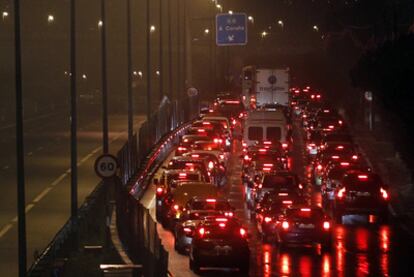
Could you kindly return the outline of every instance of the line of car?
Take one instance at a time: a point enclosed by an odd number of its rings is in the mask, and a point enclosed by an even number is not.
[[[177,252],[189,255],[189,268],[198,274],[202,268],[215,267],[237,268],[242,275],[247,275],[249,271],[250,250],[248,246],[247,231],[235,215],[235,209],[223,195],[223,187],[227,184],[226,175],[229,156],[233,146],[234,136],[239,136],[237,132],[245,115],[243,104],[239,100],[228,95],[221,95],[211,106],[201,110],[201,117],[189,127],[186,134],[181,137],[175,151],[174,156],[162,170],[161,178],[153,180],[156,187],[156,216],[158,221],[174,234],[174,247]]]

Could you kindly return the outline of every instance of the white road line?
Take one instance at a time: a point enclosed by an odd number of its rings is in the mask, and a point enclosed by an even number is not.
[[[32,202],[35,203],[39,202],[53,187],[49,187],[47,188],[40,193]]]
[[[25,209],[25,213],[27,214],[34,206],[34,204],[28,204]]]
[[[65,173],[63,174],[56,179],[56,180],[51,183],[51,186],[55,186],[63,180],[67,175],[67,173]]]
[[[0,232],[0,238],[4,236],[13,226],[12,224],[7,224]]]

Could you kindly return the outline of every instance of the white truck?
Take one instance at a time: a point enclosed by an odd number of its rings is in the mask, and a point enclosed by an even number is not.
[[[247,66],[243,68],[243,97],[246,106],[253,103],[257,107],[263,106],[271,104],[276,104],[284,106],[288,106],[289,102],[289,68],[281,69],[257,68],[254,66]]]

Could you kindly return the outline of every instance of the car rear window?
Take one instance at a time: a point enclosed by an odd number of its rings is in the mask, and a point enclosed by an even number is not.
[[[281,128],[279,127],[267,127],[266,131],[267,135],[267,140],[273,141],[277,140],[278,142],[281,138]]]
[[[287,189],[293,188],[295,181],[293,177],[294,176],[289,176],[269,175],[265,175],[263,183],[263,187],[268,188],[272,188]]]
[[[192,205],[191,209],[198,210],[216,210],[220,211],[225,210],[229,210],[231,207],[229,203],[224,201],[209,202],[207,201],[196,201],[198,202],[193,202]]]
[[[321,220],[323,216],[323,212],[319,209],[309,209],[303,208],[305,209],[288,209],[287,212],[287,216],[289,219],[296,220],[310,219],[311,220]]]
[[[249,127],[248,130],[248,139],[251,140],[256,140],[260,141],[263,140],[263,128],[261,127]]]
[[[350,191],[362,191],[371,192],[378,191],[380,187],[382,182],[379,176],[373,175],[357,174],[359,175],[349,175],[344,177],[343,180],[343,185]],[[369,176],[366,179],[365,176]]]

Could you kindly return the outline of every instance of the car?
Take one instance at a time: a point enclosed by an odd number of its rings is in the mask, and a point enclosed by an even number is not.
[[[178,182],[176,189],[172,192],[167,194],[164,198],[164,203],[162,211],[162,222],[165,226],[174,230],[176,222],[179,221],[184,212],[184,208],[188,200],[196,196],[201,197],[211,198],[215,198],[218,196],[218,192],[217,187],[210,183],[204,182]]]
[[[276,171],[278,172],[264,174],[257,187],[254,196],[256,204],[263,198],[265,194],[270,192],[287,193],[295,194],[301,196],[302,196],[303,192],[303,184],[300,183],[298,176],[294,173],[290,171]]]
[[[193,238],[195,230],[200,223],[208,218],[213,217],[219,217],[223,215],[220,211],[212,210],[187,210],[183,215],[180,222],[177,222],[175,226],[174,237],[174,249],[179,253],[187,253],[189,250],[192,243]]]
[[[231,218],[220,217],[204,221],[198,226],[195,232],[190,249],[189,258],[189,263],[190,269],[196,273],[200,273],[200,269],[204,267],[213,267],[238,268],[241,274],[248,275],[249,269],[250,252],[247,239],[248,235],[246,229],[242,227],[238,220]]]
[[[207,182],[211,182],[210,181],[208,166],[208,162],[205,160],[189,157],[179,156],[175,156],[169,161],[167,166],[165,166],[161,167],[165,170],[197,170],[201,172],[203,176],[203,180]]]
[[[297,206],[288,207],[279,218],[279,222],[276,229],[277,242],[280,247],[287,247],[291,245],[314,245],[315,243],[319,243],[323,250],[330,250],[332,246],[332,224],[331,220],[319,206],[312,206],[301,205]]]
[[[383,183],[379,175],[372,172],[369,172],[356,170],[347,172],[342,179],[340,185],[335,190],[335,196],[332,207],[332,214],[337,222],[342,223],[342,217],[345,215],[371,215],[379,217],[382,221],[387,221],[388,217],[388,206],[390,199],[390,195],[388,190],[388,186]]]

